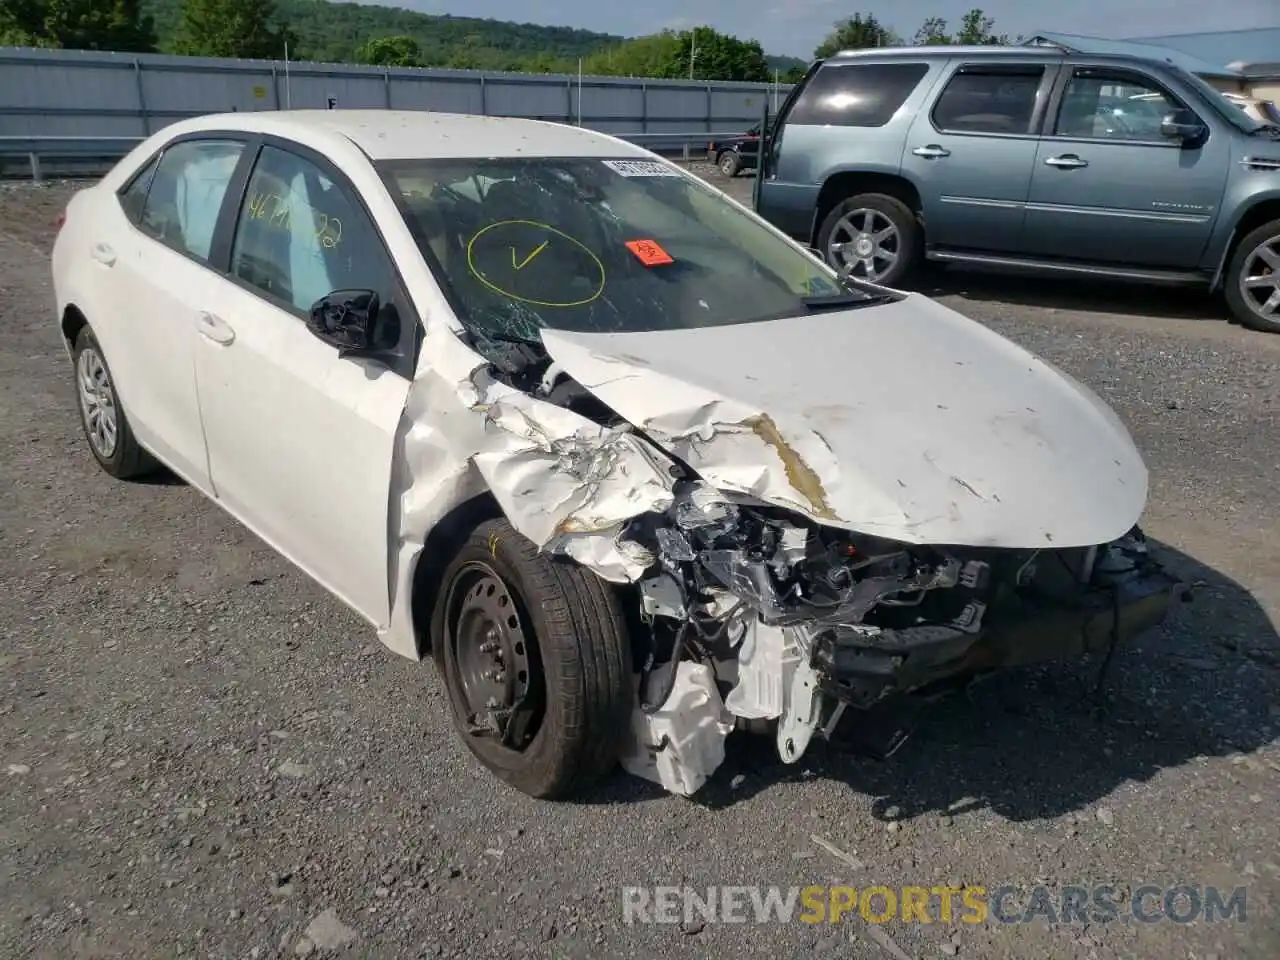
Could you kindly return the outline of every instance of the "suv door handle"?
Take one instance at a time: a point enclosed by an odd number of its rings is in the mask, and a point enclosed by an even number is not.
[[[105,243],[101,242],[97,242],[92,245],[90,252],[91,257],[96,261],[108,267],[113,266],[116,261],[116,254],[112,247]]]
[[[1073,154],[1065,154],[1060,156],[1045,158],[1044,163],[1053,167],[1069,169],[1083,168],[1088,166],[1088,161],[1084,160]]]
[[[932,144],[912,149],[912,153],[917,156],[932,159],[950,156],[950,151],[937,144]]]
[[[234,331],[230,325],[215,315],[206,311],[201,311],[197,317],[199,332],[208,339],[218,344],[225,345],[232,343],[235,337]]]

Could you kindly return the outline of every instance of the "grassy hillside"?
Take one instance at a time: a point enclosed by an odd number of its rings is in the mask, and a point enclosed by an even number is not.
[[[433,16],[396,8],[347,3],[331,3],[326,0],[277,0],[277,11],[299,38],[298,49],[289,51],[291,58],[330,62],[351,62],[357,47],[372,37],[406,35],[417,40],[427,65],[440,66],[451,65],[493,69],[526,69],[537,61],[575,61],[608,44],[620,42],[623,38],[584,30],[449,16]],[[143,0],[143,10],[154,17],[160,49],[170,49],[181,20],[181,0]]]
[[[279,15],[299,38],[297,48],[289,50],[291,59],[327,62],[353,62],[356,49],[371,38],[386,36],[410,36],[419,44],[426,65],[483,69],[555,72],[576,70],[578,60],[622,41],[622,37],[577,29],[443,15],[429,15],[397,8],[320,0],[276,0]],[[170,50],[180,24],[182,0],[142,0],[142,8],[154,18],[160,50]],[[792,57],[769,57],[769,67],[784,72],[802,62]]]

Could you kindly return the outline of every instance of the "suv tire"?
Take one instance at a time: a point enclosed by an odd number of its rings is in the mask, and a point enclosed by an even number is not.
[[[819,229],[817,246],[830,265],[841,270],[851,263],[855,265],[852,275],[886,286],[895,286],[908,276],[918,264],[923,246],[923,232],[912,210],[896,197],[875,193],[866,193],[853,196],[836,205],[827,215]],[[866,268],[867,259],[859,254],[869,252],[873,270],[869,273]],[[852,248],[859,243],[863,244],[860,252]]]
[[[444,683],[455,727],[474,756],[497,777],[533,798],[560,799],[579,795],[615,767],[630,727],[635,696],[628,630],[616,592],[606,582],[575,563],[554,560],[500,518],[477,526],[447,569],[430,628],[433,652]]]
[[[1280,299],[1280,257],[1280,220],[1274,220],[1260,226],[1241,239],[1232,256],[1224,281],[1224,295],[1233,317],[1245,326],[1261,332],[1280,333],[1280,305],[1273,302]],[[1246,288],[1245,282],[1250,276],[1263,282],[1251,288]],[[1263,304],[1269,302],[1273,304],[1269,313],[1263,313]],[[1265,258],[1269,255],[1276,263],[1271,263]]]
[[[717,164],[722,174],[727,177],[732,178],[736,177],[742,169],[742,163],[741,158],[737,152],[732,150],[728,150],[721,153],[717,160]]]

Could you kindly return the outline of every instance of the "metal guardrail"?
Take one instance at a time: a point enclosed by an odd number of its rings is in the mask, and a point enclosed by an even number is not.
[[[43,179],[43,160],[100,161],[114,163],[147,138],[141,137],[112,137],[42,136],[36,137],[0,136],[0,161],[26,157],[31,180],[38,183]],[[680,151],[686,160],[691,156],[691,147],[704,145],[711,140],[739,135],[740,131],[719,133],[707,132],[613,134],[621,139],[659,152]]]

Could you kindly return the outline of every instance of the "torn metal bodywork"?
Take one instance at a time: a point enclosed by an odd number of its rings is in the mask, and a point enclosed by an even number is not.
[[[1107,407],[1079,383],[973,322],[915,295],[872,309],[731,326],[628,334],[585,334],[543,329],[540,345],[482,342],[447,329],[427,336],[404,420],[401,466],[394,484],[393,594],[402,625],[423,533],[461,502],[487,490],[520,534],[626,588],[639,624],[635,645],[644,655],[625,767],[678,793],[694,793],[722,760],[724,738],[737,727],[769,727],[784,761],[794,762],[847,711],[997,667],[1109,649],[1161,621],[1178,586],[1147,553],[1136,523],[1145,504],[1148,474],[1126,430]]]

